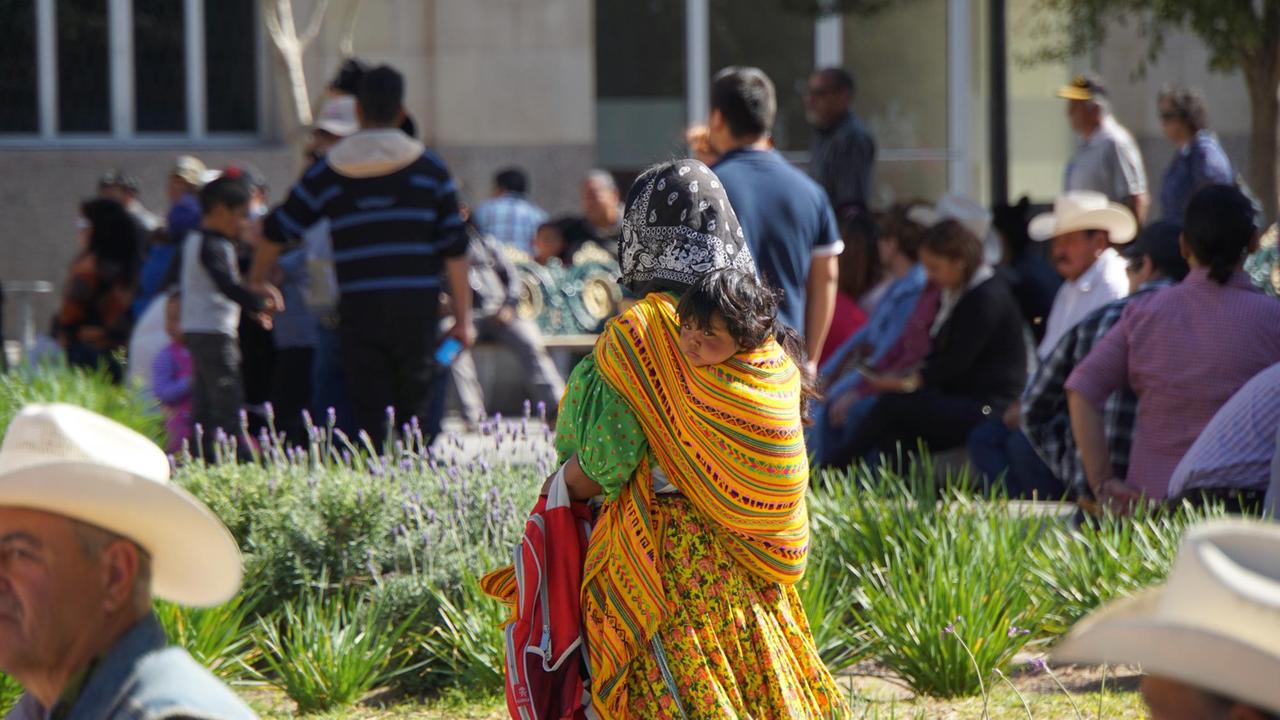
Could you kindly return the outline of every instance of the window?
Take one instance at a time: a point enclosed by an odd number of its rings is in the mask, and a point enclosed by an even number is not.
[[[636,169],[645,167],[656,159],[684,153],[683,131],[686,117],[685,82],[685,0],[599,0],[596,7],[597,109],[598,162],[604,167]]]
[[[39,130],[37,76],[36,69],[36,34],[35,0],[7,0],[0,3],[0,27],[5,28],[5,42],[0,43],[0,97],[5,98],[0,104],[0,133],[35,133]]]
[[[255,0],[205,0],[205,80],[208,117],[207,125],[210,132],[230,132],[251,133],[257,128],[257,90],[256,35],[257,17]]]
[[[40,138],[45,141],[88,139],[136,140],[255,135],[261,129],[259,0],[0,0],[0,24],[7,32],[0,53],[0,139]]]
[[[58,0],[56,7],[57,76],[58,98],[58,126],[64,133],[102,133],[110,130],[110,68],[108,38],[107,0]]]
[[[137,132],[184,132],[188,129],[185,103],[173,101],[177,98],[185,98],[186,67],[183,39],[185,23],[185,9],[183,3],[172,0],[134,0],[133,11],[134,80],[135,96],[134,101],[135,125]]]
[[[948,75],[944,69],[949,65],[947,0],[923,0],[891,8],[871,17],[847,17],[844,22],[844,66],[854,75],[858,88],[853,110],[865,121],[880,147],[875,177],[882,201],[896,201],[919,197],[933,199],[948,189],[949,151]],[[893,63],[885,63],[886,57],[894,57]]]
[[[789,9],[782,3],[744,3],[737,0],[710,0],[710,65],[712,74],[727,66],[741,65],[758,67],[768,75],[775,85],[778,109],[773,132],[774,141],[779,150],[807,150],[811,139],[811,130],[807,123],[800,90],[815,66],[814,16],[806,11]]]

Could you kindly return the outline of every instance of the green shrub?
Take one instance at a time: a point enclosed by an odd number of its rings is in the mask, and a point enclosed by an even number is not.
[[[373,689],[407,670],[405,664],[408,654],[401,640],[414,618],[409,618],[395,625],[389,623],[379,608],[366,597],[356,592],[330,594],[308,593],[299,601],[286,603],[278,617],[260,617],[255,642],[265,670],[261,678],[281,689],[296,703],[300,712],[320,711],[352,704]]]
[[[1133,518],[1106,517],[1083,524],[1080,528],[1056,527],[1037,544],[1032,571],[1041,604],[1047,608],[1044,629],[1051,636],[1063,634],[1078,620],[1102,604],[1162,581],[1167,575],[1183,533],[1191,525],[1224,515],[1221,507],[1195,509],[1188,506],[1174,511],[1140,509]]]
[[[252,674],[250,668],[257,655],[253,642],[254,622],[252,616],[252,604],[256,595],[250,590],[239,594],[224,604],[211,608],[189,608],[162,601],[155,602],[155,612],[171,642],[186,649],[196,661],[224,680],[233,681],[242,680]]]
[[[1004,670],[1034,635],[1043,613],[1028,582],[1031,563],[1028,545],[1044,531],[1045,518],[1014,518],[1002,502],[975,503],[957,494],[939,512],[902,516],[901,535],[882,560],[861,570],[859,623],[868,640],[868,651],[883,666],[900,675],[915,691],[941,697],[957,697],[976,693],[995,670]]]
[[[104,370],[93,371],[69,367],[59,362],[32,367],[24,366],[0,374],[0,437],[4,433],[13,417],[25,404],[58,402],[71,404],[86,408],[112,419],[144,435],[164,447],[163,415],[155,401],[135,389],[113,384]]]
[[[440,691],[449,678],[432,665],[434,658],[427,650],[423,641],[432,630],[438,617],[437,600],[439,593],[422,575],[407,574],[383,578],[372,590],[374,601],[390,624],[399,624],[408,620],[410,624],[403,639],[404,644],[410,647],[410,655],[407,662],[414,670],[398,675],[393,682],[394,687],[407,695],[422,696]]]
[[[484,595],[473,578],[468,578],[456,600],[443,592],[432,589],[437,607],[434,627],[421,642],[429,660],[428,671],[440,676],[444,683],[459,687],[488,692],[500,692],[504,685],[504,636],[503,625],[508,615],[507,607]]]
[[[17,703],[24,692],[24,690],[17,680],[6,674],[0,672],[0,713],[8,713]]]

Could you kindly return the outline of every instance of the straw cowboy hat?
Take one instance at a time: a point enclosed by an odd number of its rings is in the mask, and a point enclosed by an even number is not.
[[[939,200],[936,206],[916,205],[910,208],[907,213],[908,219],[926,228],[930,227],[947,220],[955,220],[971,232],[980,240],[986,238],[992,222],[992,214],[986,209],[970,198],[955,193],[946,193]]]
[[[1255,522],[1223,521],[1194,528],[1186,534],[1166,584],[1110,604],[1080,621],[1053,653],[1053,660],[1058,663],[1139,665],[1146,674],[1164,677],[1270,712],[1280,711],[1280,526]]]
[[[1092,191],[1072,191],[1056,198],[1052,212],[1041,214],[1033,218],[1028,228],[1028,234],[1033,240],[1044,241],[1072,232],[1086,230],[1103,230],[1108,232],[1111,243],[1122,244],[1132,241],[1137,232],[1137,223],[1129,208],[1109,200],[1105,195]]]
[[[129,538],[147,551],[151,557],[153,595],[189,606],[212,606],[230,599],[239,589],[242,573],[239,547],[223,524],[198,500],[170,482],[170,466],[166,454],[145,437],[113,421],[82,408],[63,404],[35,404],[24,407],[11,423],[0,447],[0,505],[38,510],[78,520]]]

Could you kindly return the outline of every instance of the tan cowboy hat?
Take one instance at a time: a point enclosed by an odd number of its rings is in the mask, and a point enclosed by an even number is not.
[[[1108,232],[1111,243],[1122,244],[1132,241],[1137,231],[1137,223],[1132,213],[1123,205],[1109,201],[1105,195],[1091,191],[1069,191],[1055,200],[1053,210],[1036,216],[1029,224],[1028,233],[1033,240],[1045,241],[1060,235],[1083,230],[1103,230]]]
[[[1187,532],[1166,584],[1105,606],[1079,622],[1051,655],[1056,663],[1137,665],[1147,674],[1161,676],[1271,712],[1280,712],[1280,585],[1280,525],[1235,520],[1210,523]]]
[[[0,447],[0,506],[29,508],[72,518],[129,538],[150,553],[154,596],[189,606],[214,606],[231,598],[239,589],[242,573],[239,547],[223,524],[198,500],[170,482],[170,464],[164,452],[145,437],[109,419],[79,407],[62,404],[35,404],[24,407],[11,423]]]
[[[971,232],[980,240],[985,239],[991,226],[992,214],[975,201],[965,196],[953,193],[946,193],[939,200],[936,206],[918,205],[912,206],[907,213],[907,218],[923,227],[928,228],[947,220],[955,220]]]

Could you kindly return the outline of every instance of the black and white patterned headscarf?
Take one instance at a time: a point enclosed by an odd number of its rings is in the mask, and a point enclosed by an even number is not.
[[[756,267],[735,213],[717,176],[702,162],[689,159],[667,162],[649,169],[636,180],[628,196],[622,226],[620,250],[621,283],[635,292],[649,281],[663,280],[690,286],[701,276],[718,269],[733,268],[755,275]]]

